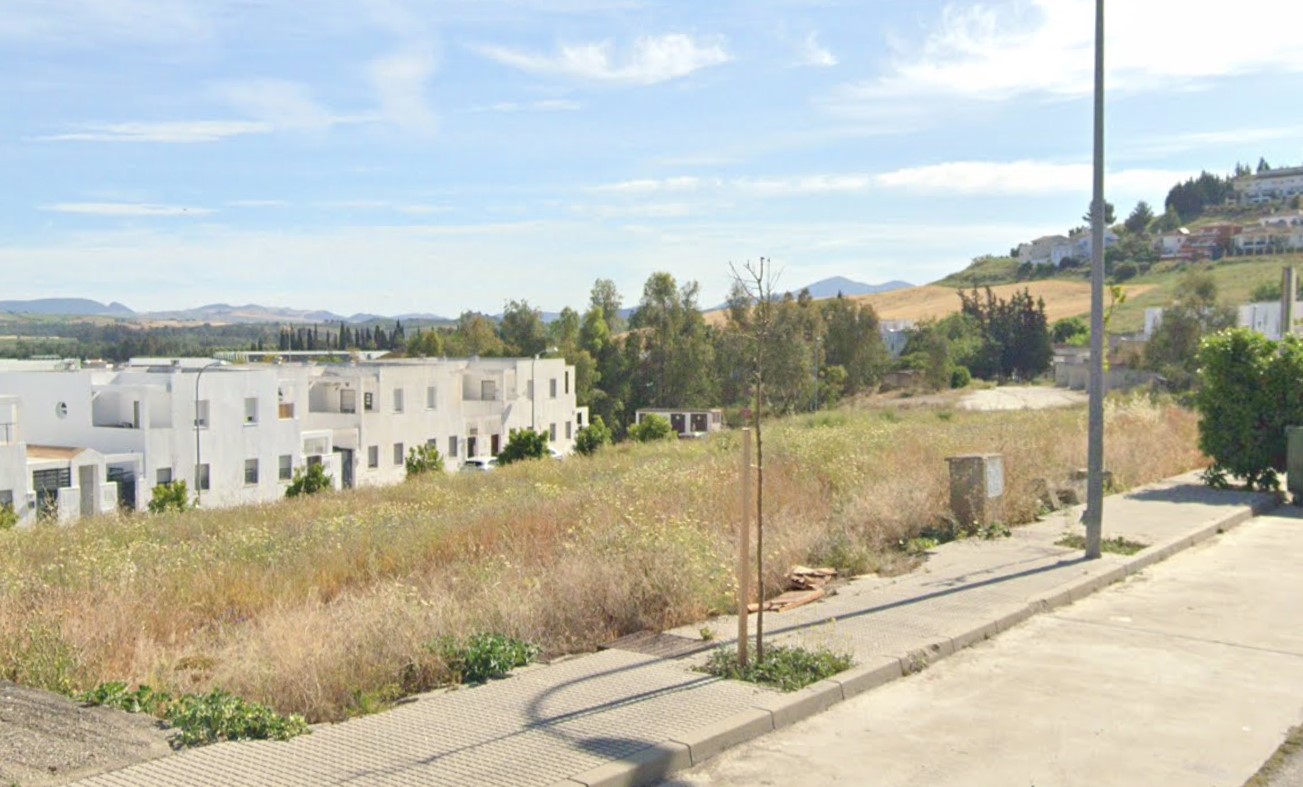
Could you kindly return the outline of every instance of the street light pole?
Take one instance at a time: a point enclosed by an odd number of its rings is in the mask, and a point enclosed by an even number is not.
[[[1094,115],[1094,156],[1092,213],[1091,339],[1088,415],[1088,449],[1086,509],[1082,520],[1086,528],[1085,559],[1101,558],[1102,534],[1104,425],[1103,402],[1104,393],[1103,360],[1105,344],[1103,316],[1105,217],[1104,180],[1104,0],[1096,0]]]
[[[196,506],[200,505],[201,499],[202,487],[200,475],[201,455],[200,425],[199,421],[200,383],[203,372],[210,368],[225,363],[220,360],[215,360],[199,368],[196,378],[194,402],[195,458],[194,476],[195,484]]]

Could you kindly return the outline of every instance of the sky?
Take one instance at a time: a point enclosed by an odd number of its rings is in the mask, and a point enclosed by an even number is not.
[[[551,311],[584,306],[595,278],[613,278],[630,306],[653,271],[700,282],[703,305],[724,300],[732,265],[769,257],[790,289],[836,274],[865,282],[937,280],[985,253],[1004,253],[1025,239],[1078,226],[1090,199],[1093,3],[1089,0],[675,0],[3,0],[0,29],[0,298],[86,297],[149,311],[221,302],[374,313],[497,311],[511,298]],[[1160,206],[1170,185],[1205,169],[1227,173],[1237,161],[1303,164],[1302,46],[1280,0],[1238,0],[1234,13],[1203,14],[1184,0],[1108,3],[1107,196],[1124,216],[1140,198]]]

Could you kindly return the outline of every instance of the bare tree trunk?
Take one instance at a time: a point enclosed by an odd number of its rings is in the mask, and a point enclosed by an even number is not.
[[[761,413],[763,398],[763,366],[758,355],[755,400],[755,408],[753,416],[756,435],[756,474],[757,566],[758,611],[756,630],[756,663],[764,663],[764,612],[765,598],[764,575],[764,462],[761,422]]]

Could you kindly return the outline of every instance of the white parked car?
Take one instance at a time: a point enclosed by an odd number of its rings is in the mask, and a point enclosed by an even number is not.
[[[464,472],[486,472],[494,470],[499,466],[496,457],[474,457],[464,461],[461,470]]]

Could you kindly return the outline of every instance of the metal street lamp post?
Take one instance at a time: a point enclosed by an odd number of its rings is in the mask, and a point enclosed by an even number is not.
[[[195,459],[194,477],[195,483],[196,507],[201,503],[202,483],[200,476],[201,458],[200,423],[199,417],[200,383],[203,372],[214,366],[222,365],[226,362],[219,360],[214,360],[199,369],[196,377],[194,403]]]
[[[1085,559],[1096,559],[1101,556],[1103,492],[1103,461],[1104,443],[1103,400],[1104,394],[1103,359],[1105,344],[1103,315],[1105,218],[1104,181],[1104,0],[1096,0],[1094,115],[1094,156],[1092,209],[1091,334],[1088,416],[1088,449],[1086,507],[1083,519],[1086,529]]]

